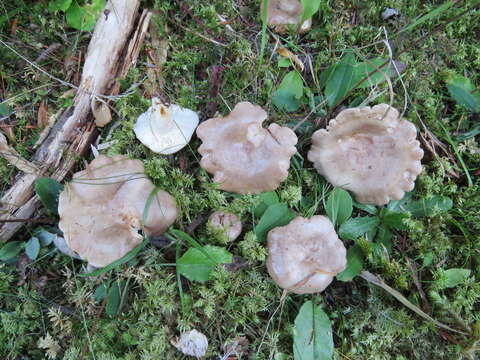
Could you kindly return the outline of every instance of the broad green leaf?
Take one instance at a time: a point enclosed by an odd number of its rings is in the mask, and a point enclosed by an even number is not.
[[[291,71],[285,75],[278,88],[272,95],[272,102],[278,109],[283,110],[289,112],[297,111],[301,104],[301,99],[303,95],[303,79],[298,71]]]
[[[351,54],[347,54],[341,59],[340,63],[326,70],[328,75],[326,76],[325,83],[325,94],[329,108],[334,108],[352,88],[355,84],[353,83],[354,79],[354,73],[355,57]]]
[[[264,242],[267,235],[270,230],[276,227],[287,225],[295,216],[295,212],[288,208],[287,204],[283,203],[278,203],[269,206],[264,213],[255,227],[254,231],[259,241]]]
[[[96,276],[105,273],[126,263],[127,263],[137,256],[138,253],[150,242],[146,238],[143,242],[138,245],[125,255],[121,258],[106,266],[102,268],[96,270],[89,273],[81,274],[76,275],[82,277]]]
[[[302,306],[295,320],[295,325],[293,331],[294,340],[293,349],[295,360],[331,360],[333,357],[333,351],[334,347],[332,330],[330,320],[320,307],[311,301],[307,301]]]
[[[449,210],[453,207],[453,203],[451,199],[447,197],[441,196],[435,196],[425,199],[421,199],[404,205],[404,209],[409,212],[415,217],[426,216],[431,216],[439,212],[445,212]]]
[[[390,230],[387,225],[383,224],[381,224],[378,229],[378,232],[376,237],[376,241],[379,245],[380,244],[386,248],[388,253],[392,252],[393,245],[391,240],[393,236],[393,234]]]
[[[398,75],[396,70],[393,64],[386,58],[374,58],[367,61],[361,62],[355,65],[352,83],[352,87],[354,86],[364,79],[366,79],[362,83],[358,85],[358,88],[368,88],[379,84],[386,81],[386,74],[389,78],[393,78]],[[405,67],[404,63],[399,62],[395,62],[398,71],[401,72]]]
[[[38,238],[36,237],[31,237],[25,246],[25,251],[27,255],[31,260],[35,260],[38,256],[40,249],[40,242]]]
[[[369,232],[379,224],[380,220],[378,217],[372,217],[366,216],[368,217],[360,217],[352,218],[348,220],[341,225],[339,229],[339,234],[340,238],[354,240],[368,232]]]
[[[409,201],[412,197],[412,193],[410,192],[406,193],[405,194],[401,200],[393,200],[388,203],[386,208],[391,211],[396,211],[398,212],[403,210],[403,205]]]
[[[72,0],[50,0],[48,7],[48,10],[52,12],[60,11],[64,12],[68,11],[67,10],[70,6],[72,2]]]
[[[451,288],[456,286],[460,284],[468,278],[471,274],[471,270],[467,269],[457,268],[454,268],[443,271],[441,271],[441,275],[440,279],[436,280],[435,283],[438,289],[442,289]]]
[[[269,206],[278,203],[279,201],[278,194],[277,196],[276,192],[272,191],[273,192],[266,192],[259,195],[260,202],[258,206],[254,209],[254,214],[256,218],[260,218],[264,213],[268,207]]]
[[[51,244],[56,237],[58,235],[48,232],[47,230],[43,229],[38,229],[34,234],[39,240],[42,246],[47,246]]]
[[[404,224],[404,220],[409,218],[409,215],[406,213],[391,211],[387,209],[385,209],[383,216],[383,222],[388,226],[395,229],[400,230],[404,230],[408,227]]]
[[[217,264],[232,263],[232,254],[228,252],[225,248],[209,245],[207,245],[202,248],[205,251],[203,252],[196,248],[191,248],[181,257],[177,260],[177,271],[191,281],[205,282],[209,280],[210,275],[214,268]],[[205,252],[209,255],[207,257],[204,252]]]
[[[4,245],[0,250],[0,261],[7,261],[13,258],[19,254],[22,250],[24,247],[24,242],[16,241],[11,241]]]
[[[76,0],[74,0],[71,5],[66,12],[66,17],[68,25],[78,30],[85,31],[91,31],[93,30],[98,16],[105,5],[105,0],[93,0],[91,4],[88,4],[81,7],[78,4]]]
[[[480,89],[478,89],[472,84],[471,80],[463,76],[455,74],[449,74],[445,80],[447,84],[447,88],[450,94],[455,101],[466,108],[472,112],[480,112]]]
[[[60,193],[63,189],[63,185],[53,179],[49,178],[40,178],[35,181],[35,190],[45,208],[53,214],[58,215],[58,198]]]
[[[355,201],[353,202],[353,206],[370,214],[373,215],[377,214],[377,207],[373,205],[362,204]]]
[[[302,22],[310,18],[317,13],[320,7],[321,3],[322,0],[301,0],[301,3],[303,7],[302,18]]]
[[[330,194],[327,200],[325,209],[328,216],[334,225],[340,225],[350,218],[353,211],[353,200],[348,192],[340,188],[334,188]]]
[[[360,274],[363,269],[364,259],[364,255],[360,247],[356,244],[352,246],[347,250],[347,266],[345,270],[338,274],[337,274],[336,278],[341,281],[345,282],[350,281],[355,277]]]
[[[112,283],[112,284],[108,292],[107,299],[106,307],[105,308],[106,314],[110,316],[114,316],[118,314],[120,310],[121,306],[121,299],[123,294],[124,294],[126,283],[125,281],[116,281]]]
[[[105,283],[101,283],[96,289],[93,296],[95,301],[98,303],[104,300],[107,294],[107,284]]]

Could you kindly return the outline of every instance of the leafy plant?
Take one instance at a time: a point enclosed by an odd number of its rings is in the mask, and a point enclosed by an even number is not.
[[[340,188],[335,188],[330,194],[328,198],[325,206],[325,210],[328,216],[334,225],[341,225],[350,218],[353,211],[353,200],[348,192]]]
[[[63,185],[53,179],[49,178],[40,178],[35,181],[35,189],[36,193],[45,207],[50,213],[58,215],[58,198],[60,193],[63,189]]]
[[[322,0],[301,0],[301,3],[303,7],[302,18],[302,22],[310,18],[317,13],[320,7]]]
[[[68,25],[78,30],[85,31],[92,31],[94,27],[97,18],[105,6],[105,0],[92,0],[81,6],[79,4],[77,0],[52,0],[49,4],[49,11],[56,12],[60,11],[65,13],[67,22]]]
[[[209,245],[202,247],[202,251],[196,248],[191,248],[181,257],[177,261],[177,271],[191,281],[205,282],[209,280],[211,273],[216,265],[220,264],[231,263],[232,261],[232,254],[228,252],[225,248]]]
[[[39,253],[40,249],[40,242],[38,238],[36,237],[31,237],[27,242],[25,246],[25,251],[30,260],[34,260],[36,259]]]
[[[272,229],[276,227],[287,225],[295,216],[295,212],[288,208],[288,205],[284,203],[277,203],[275,204],[269,205],[263,214],[258,223],[255,227],[254,231],[259,241],[265,241],[268,232]]]
[[[304,85],[303,80],[299,72],[294,70],[286,74],[276,91],[272,95],[272,102],[279,110],[283,110],[289,112],[293,112],[299,109],[302,104],[302,99],[304,92]]]
[[[296,318],[293,333],[294,338],[293,351],[295,360],[328,360],[333,358],[333,351],[334,347],[332,330],[330,320],[320,307],[311,301],[307,301],[302,306]]]
[[[472,83],[471,80],[463,76],[453,73],[449,73],[445,79],[449,93],[456,102],[466,108],[470,111],[475,113],[480,112],[480,89],[476,88]]]
[[[7,261],[15,257],[22,251],[24,247],[24,243],[19,241],[11,241],[4,245],[0,250],[0,261]]]

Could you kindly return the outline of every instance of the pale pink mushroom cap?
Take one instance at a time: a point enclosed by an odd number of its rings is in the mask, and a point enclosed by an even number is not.
[[[271,123],[267,129],[262,127],[262,123],[267,117],[267,113],[259,106],[246,102],[239,102],[231,113],[224,117],[210,119],[202,123],[197,129],[197,136],[203,141],[198,150],[202,157],[200,164],[205,170],[215,175],[213,181],[218,183],[220,189],[243,194],[255,194],[276,189],[287,177],[290,164],[290,159],[296,152],[297,137],[291,129]]]
[[[209,218],[209,222],[214,228],[224,232],[227,237],[228,241],[234,241],[240,235],[242,230],[242,226],[241,222],[238,217],[234,214],[222,211],[217,211],[212,213]]]
[[[333,185],[349,190],[355,195],[357,201],[366,204],[383,205],[392,200],[399,200],[404,197],[405,192],[413,190],[415,180],[422,170],[421,161],[423,154],[420,144],[416,139],[417,131],[412,123],[400,117],[398,111],[385,103],[371,107],[346,109],[339,113],[335,119],[331,120],[326,130],[322,129],[315,132],[312,137],[312,147],[308,154],[308,159],[313,162],[316,169],[321,174]]]
[[[267,261],[267,268],[270,275],[279,286],[291,292],[300,294],[321,292],[331,283],[335,275],[346,268],[346,250],[342,242],[338,237],[330,220],[326,216],[317,215],[310,218],[297,217],[285,226],[274,228],[269,232],[267,237],[269,254]]]
[[[267,24],[279,33],[284,33],[289,25],[298,26],[301,20],[303,10],[303,6],[299,0],[268,0]],[[299,30],[303,33],[311,29],[312,19],[307,19],[302,24]],[[261,2],[261,14],[263,14],[263,0]]]
[[[59,198],[59,212],[60,218],[59,227],[63,231],[65,240],[69,247],[90,264],[96,267],[103,267],[122,257],[140,243],[143,238],[139,232],[142,228],[142,218],[147,201],[155,187],[144,173],[143,164],[138,160],[130,160],[121,155],[110,157],[100,155],[90,163],[84,171],[77,172],[70,183],[66,185]],[[165,191],[158,191],[152,201],[145,220],[144,227],[146,235],[152,236],[161,234],[174,222],[177,215],[177,210],[174,199]]]

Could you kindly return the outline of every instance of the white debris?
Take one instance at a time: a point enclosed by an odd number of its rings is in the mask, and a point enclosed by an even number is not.
[[[385,8],[385,9],[382,13],[382,18],[383,20],[387,20],[393,17],[400,15],[400,13],[394,8]]]
[[[187,145],[191,138],[199,122],[199,117],[195,112],[189,109],[181,108],[180,106],[173,104],[168,107],[162,104],[158,98],[153,98],[151,107],[144,113],[139,116],[135,125],[134,130],[137,137],[142,143],[156,153],[160,153],[166,155],[177,152]]]
[[[180,339],[178,337],[171,341],[172,345],[182,352],[183,354],[199,358],[203,357],[205,355],[208,345],[208,341],[205,335],[201,333],[196,330],[190,330],[192,331],[185,332],[181,334]]]

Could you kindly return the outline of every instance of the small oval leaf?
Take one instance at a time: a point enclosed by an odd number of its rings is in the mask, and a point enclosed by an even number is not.
[[[38,238],[37,237],[33,237],[26,243],[25,250],[25,251],[27,255],[31,260],[35,260],[38,256],[40,249],[40,242]]]

